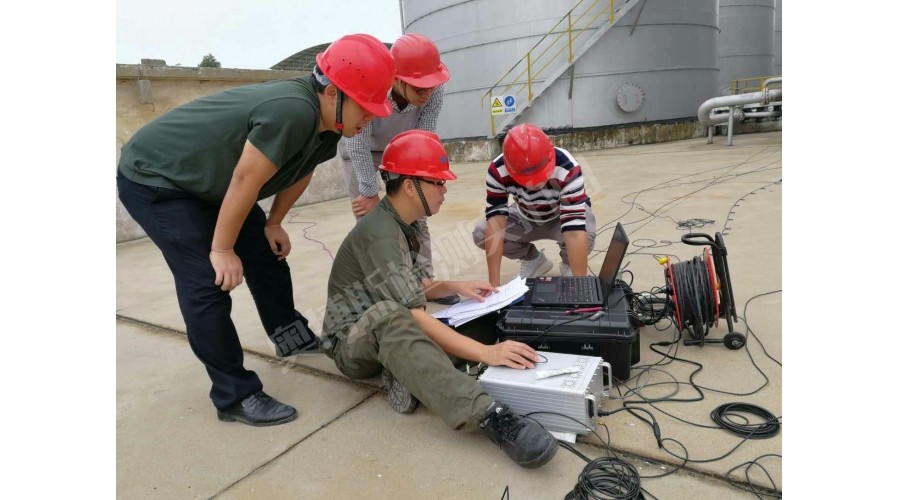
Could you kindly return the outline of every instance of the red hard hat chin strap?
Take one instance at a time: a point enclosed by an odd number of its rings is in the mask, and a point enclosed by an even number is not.
[[[425,210],[425,214],[429,217],[433,215],[431,211],[426,198],[423,192],[418,178],[413,176],[412,180]]]
[[[429,217],[433,215],[431,211],[426,198],[422,190],[418,177],[414,176],[408,176],[412,181],[425,211],[425,215]],[[402,177],[402,175],[382,170],[381,176],[386,185],[389,181]]]

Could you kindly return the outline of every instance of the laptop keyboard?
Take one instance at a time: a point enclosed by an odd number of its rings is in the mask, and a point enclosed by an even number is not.
[[[560,302],[575,303],[579,303],[596,301],[596,297],[593,296],[592,292],[595,288],[596,284],[596,277],[590,276],[578,276],[576,277],[566,277],[560,281],[559,298]]]

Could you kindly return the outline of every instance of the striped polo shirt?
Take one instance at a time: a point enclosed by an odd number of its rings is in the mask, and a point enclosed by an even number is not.
[[[584,188],[584,179],[580,166],[567,150],[556,147],[556,165],[548,182],[539,190],[529,190],[515,182],[509,174],[502,154],[491,162],[486,178],[487,191],[485,217],[489,218],[498,215],[508,216],[508,195],[512,194],[520,214],[527,220],[538,224],[552,221],[559,217],[562,231],[577,230],[585,230],[585,209],[591,204]]]

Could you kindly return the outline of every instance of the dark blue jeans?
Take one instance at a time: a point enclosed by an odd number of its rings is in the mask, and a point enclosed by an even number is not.
[[[212,382],[210,396],[215,407],[223,410],[262,388],[262,384],[255,372],[243,368],[243,352],[231,315],[232,304],[230,294],[221,290],[215,283],[215,273],[208,258],[220,207],[207,204],[182,191],[148,186],[136,183],[126,178],[119,172],[117,179],[119,197],[126,209],[161,251],[174,277],[177,296],[182,315],[186,324],[189,343],[194,353],[204,364]],[[253,297],[265,331],[270,337],[279,328],[304,318],[295,310],[289,266],[285,260],[278,261],[264,235],[265,213],[257,203],[250,212],[235,243],[234,250],[242,262],[245,279]]]

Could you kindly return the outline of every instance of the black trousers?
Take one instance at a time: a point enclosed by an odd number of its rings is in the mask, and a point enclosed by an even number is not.
[[[148,186],[136,183],[126,178],[119,172],[117,179],[119,197],[126,209],[161,251],[174,277],[178,301],[186,326],[189,343],[194,353],[205,366],[212,383],[210,395],[215,408],[224,409],[263,388],[257,373],[243,368],[243,352],[231,315],[232,304],[230,294],[221,290],[215,283],[215,273],[208,258],[220,207],[207,204],[182,191]],[[285,260],[278,261],[264,235],[265,213],[257,203],[250,212],[238,236],[234,249],[242,262],[245,279],[253,297],[265,331],[271,337],[276,330],[304,318],[295,310],[289,266]]]

